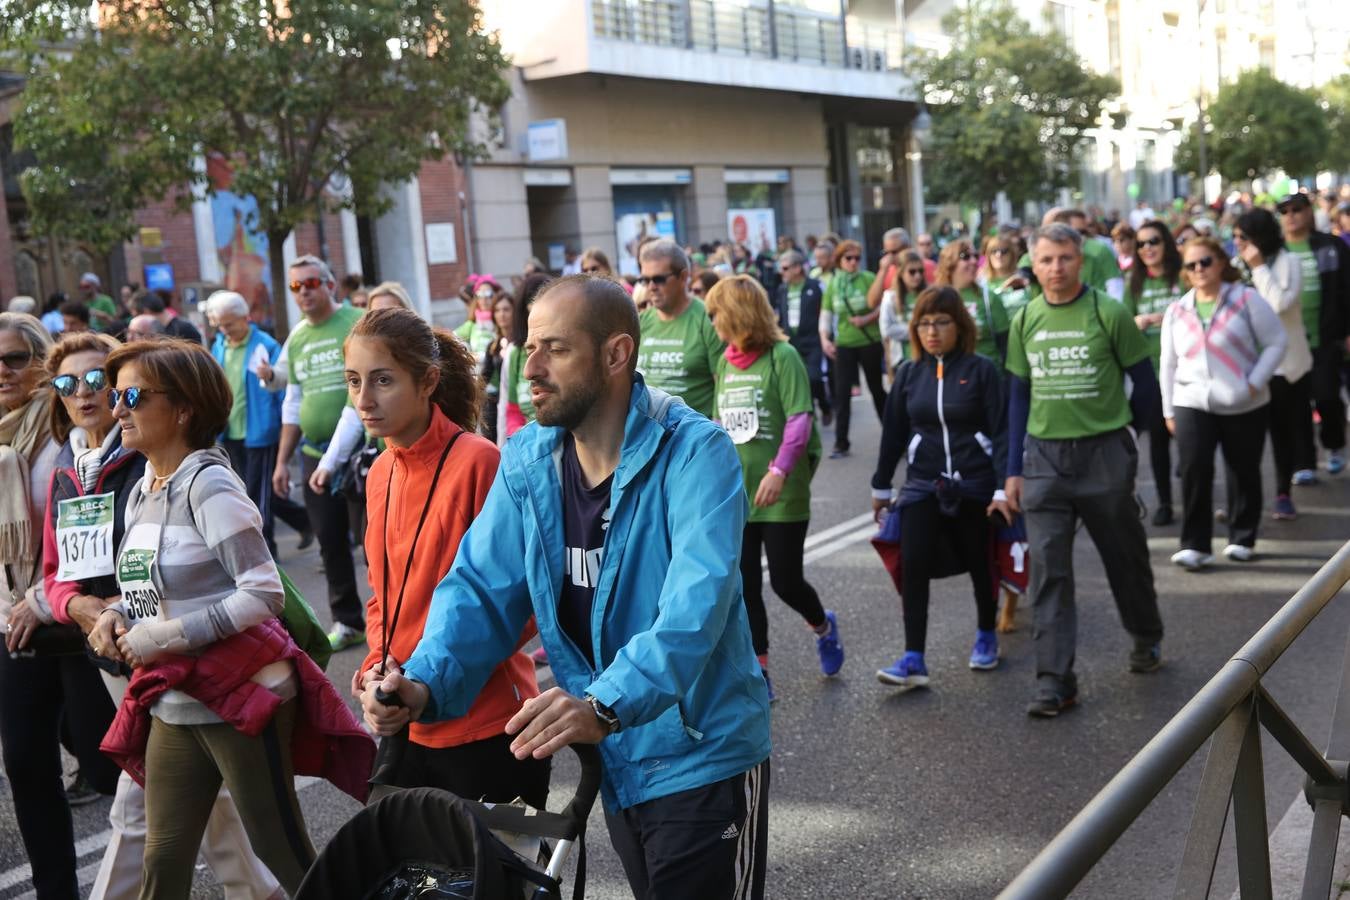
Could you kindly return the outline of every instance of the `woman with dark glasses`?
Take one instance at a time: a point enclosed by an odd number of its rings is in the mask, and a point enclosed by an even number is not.
[[[1261,465],[1272,376],[1285,354],[1286,336],[1278,318],[1255,290],[1240,283],[1240,276],[1215,238],[1201,235],[1186,242],[1182,260],[1192,289],[1167,308],[1161,330],[1161,391],[1164,417],[1178,444],[1184,508],[1179,551],[1171,557],[1174,564],[1194,572],[1212,564],[1212,498],[1215,450],[1221,448],[1226,470],[1229,535],[1224,557],[1243,563],[1253,558],[1262,506]]]
[[[851,416],[850,399],[859,368],[864,374],[877,417],[881,419],[886,399],[886,392],[883,379],[884,357],[879,319],[881,311],[869,309],[866,295],[876,275],[862,267],[862,247],[857,241],[845,240],[838,245],[833,257],[835,272],[824,289],[819,327],[822,348],[826,356],[836,362],[832,376],[834,391],[835,437],[830,459],[843,458],[850,453],[849,430]]]
[[[59,448],[50,431],[52,396],[44,364],[52,340],[39,320],[28,314],[0,313],[0,621],[5,624],[5,652],[0,653],[0,745],[20,833],[31,869],[33,886],[39,898],[79,898],[72,819],[62,780],[61,750],[58,736],[63,718],[68,725],[87,780],[100,792],[112,793],[117,774],[99,766],[98,741],[109,720],[107,698],[94,667],[82,656],[35,655],[31,643],[39,629],[53,620],[42,586],[42,529],[50,480]]]
[[[1171,304],[1185,292],[1182,276],[1181,256],[1176,241],[1167,226],[1159,220],[1150,220],[1140,226],[1135,237],[1134,261],[1128,269],[1128,278],[1123,302],[1150,345],[1155,374],[1159,372],[1161,356],[1161,332],[1164,315]],[[1170,443],[1172,435],[1160,415],[1149,427],[1150,460],[1158,497],[1158,506],[1151,521],[1156,526],[1167,526],[1175,521],[1171,483]]]
[[[1275,519],[1291,521],[1298,513],[1291,499],[1291,484],[1304,483],[1298,476],[1307,471],[1309,479],[1316,467],[1312,415],[1312,356],[1302,311],[1302,271],[1300,261],[1287,250],[1280,225],[1268,210],[1256,208],[1239,217],[1234,228],[1234,241],[1240,258],[1250,273],[1251,284],[1278,316],[1287,336],[1285,354],[1270,384],[1269,424],[1275,465],[1276,493],[1272,514]]]
[[[124,533],[124,513],[129,495],[144,474],[145,456],[122,445],[121,432],[109,407],[106,356],[120,345],[110,336],[88,332],[62,336],[48,356],[47,365],[59,403],[52,404],[52,436],[62,444],[49,494],[44,539],[44,586],[56,621],[77,626],[87,635],[103,610],[121,599],[113,572],[113,555]],[[93,709],[90,748],[103,777],[116,781],[116,792],[108,817],[113,834],[92,887],[91,900],[134,897],[139,891],[145,841],[143,789],[97,749],[110,724],[128,681],[104,670],[102,683],[83,685],[83,703]],[[211,840],[203,841],[202,852],[227,894],[271,895],[279,886],[253,854],[237,810],[225,792],[212,810]],[[85,655],[60,657],[63,666],[93,669]],[[98,771],[82,764],[82,773]]]
[[[882,332],[888,343],[887,348],[890,372],[894,373],[910,356],[909,322],[911,309],[919,294],[927,287],[923,257],[916,250],[906,250],[899,253],[898,272],[894,287],[883,293],[880,305],[880,324]]]
[[[972,243],[962,237],[949,243],[940,252],[934,282],[935,286],[950,286],[958,292],[976,328],[976,341],[974,352],[994,362],[1002,372],[1005,360],[1010,319],[998,291],[987,282],[979,284],[976,277],[979,266],[979,260]]]
[[[1009,321],[1016,312],[1028,303],[1030,297],[1027,278],[1018,270],[1017,262],[1024,252],[1022,240],[1015,233],[1001,228],[1000,233],[987,238],[982,247],[984,259],[978,270],[976,278],[977,283],[990,286],[1001,299]]]

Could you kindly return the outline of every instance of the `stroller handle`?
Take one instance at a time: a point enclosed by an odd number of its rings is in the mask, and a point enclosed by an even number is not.
[[[602,778],[602,761],[598,746],[590,744],[571,744],[571,748],[577,756],[581,765],[580,781],[574,797],[562,813],[580,833],[583,829],[599,792]]]

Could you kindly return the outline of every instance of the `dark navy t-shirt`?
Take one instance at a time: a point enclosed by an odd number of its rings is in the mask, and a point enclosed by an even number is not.
[[[609,511],[612,474],[596,487],[589,488],[578,460],[573,436],[569,433],[565,435],[562,459],[562,481],[565,551],[565,569],[558,611],[559,622],[562,629],[577,645],[594,666],[595,662],[591,638],[591,624],[595,585],[600,573],[605,535],[609,526]]]

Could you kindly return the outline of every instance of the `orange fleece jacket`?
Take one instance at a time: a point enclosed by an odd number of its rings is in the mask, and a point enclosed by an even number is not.
[[[408,450],[391,447],[379,456],[369,472],[367,484],[367,527],[365,542],[372,595],[366,610],[368,654],[361,666],[362,673],[379,664],[385,640],[382,613],[385,609],[391,626],[419,518],[426,503],[438,460],[451,437],[461,430],[434,405],[430,429]],[[415,553],[403,598],[402,607],[389,647],[390,660],[402,663],[410,658],[424,630],[434,590],[450,569],[463,536],[483,505],[499,464],[499,450],[480,435],[466,433],[458,439],[446,460]],[[410,733],[411,741],[430,748],[451,747],[504,734],[504,726],[526,700],[539,694],[533,663],[519,648],[536,632],[532,619],[515,652],[498,666],[468,713],[460,718],[432,724],[412,723]],[[386,552],[389,584],[384,583]]]

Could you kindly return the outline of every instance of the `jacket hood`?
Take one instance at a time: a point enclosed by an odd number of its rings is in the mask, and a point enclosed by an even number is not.
[[[217,446],[189,453],[168,480],[166,488],[170,493],[171,502],[181,502],[179,498],[173,495],[190,483],[194,475],[207,466],[220,465],[230,468],[229,458],[225,451]],[[141,492],[148,493],[154,478],[157,477],[152,465],[147,458],[145,477],[141,484]]]

